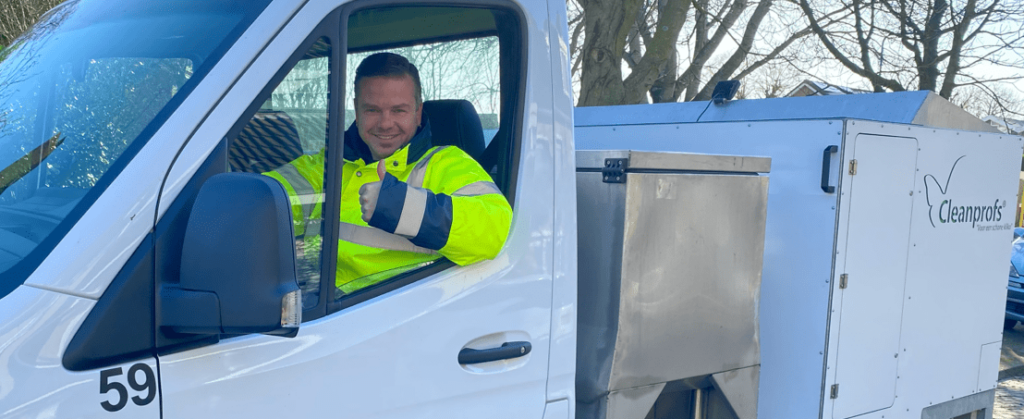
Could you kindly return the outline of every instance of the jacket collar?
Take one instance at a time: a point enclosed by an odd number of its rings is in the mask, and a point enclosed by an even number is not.
[[[410,165],[419,160],[432,146],[432,138],[429,120],[424,113],[422,119],[422,123],[418,128],[416,133],[409,143],[396,151],[392,156],[399,156],[404,153],[407,154],[405,164]],[[344,151],[343,158],[347,161],[367,165],[376,162],[369,148],[362,139],[359,133],[355,122],[354,121],[346,131],[344,137]]]

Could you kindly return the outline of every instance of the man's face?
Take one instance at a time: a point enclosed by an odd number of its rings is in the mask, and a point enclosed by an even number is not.
[[[369,77],[361,79],[355,100],[356,124],[360,135],[371,151],[374,158],[378,160],[388,157],[411,140],[421,120],[421,107],[417,105],[414,93],[415,89],[413,80],[409,75],[399,77]]]

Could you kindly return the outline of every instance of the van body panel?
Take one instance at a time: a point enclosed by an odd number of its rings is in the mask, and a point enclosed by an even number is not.
[[[160,419],[158,382],[156,374],[156,360],[152,357],[99,369],[75,372],[68,371],[61,366],[63,353],[75,332],[95,305],[93,300],[40,289],[28,285],[20,287],[0,301],[0,372],[0,417],[10,418],[68,417],[91,418],[108,418],[113,412],[122,412],[130,417]],[[129,371],[133,372],[131,379],[142,391],[135,390],[127,375]]]

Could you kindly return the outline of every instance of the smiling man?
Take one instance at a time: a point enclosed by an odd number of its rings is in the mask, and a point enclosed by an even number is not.
[[[416,67],[399,54],[379,53],[365,58],[356,69],[354,103],[357,120],[345,133],[336,285],[341,292],[350,293],[430,262],[443,256],[461,266],[496,257],[507,237],[512,217],[511,207],[487,173],[471,156],[454,146],[434,146],[429,123],[423,116],[420,79]],[[322,151],[319,155],[303,156],[269,175],[281,181],[292,195],[304,190],[314,195],[321,193],[324,155]],[[295,212],[297,226],[301,225],[302,209]]]

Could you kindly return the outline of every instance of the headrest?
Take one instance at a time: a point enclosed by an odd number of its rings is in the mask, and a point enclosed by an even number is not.
[[[431,127],[433,145],[455,145],[475,159],[479,161],[485,147],[482,126],[478,115],[474,107],[468,100],[432,100],[423,102],[423,112],[429,120]]]
[[[228,158],[232,171],[261,173],[273,170],[296,159],[302,155],[303,151],[296,126],[290,116],[281,111],[259,110],[242,130],[229,149]]]

